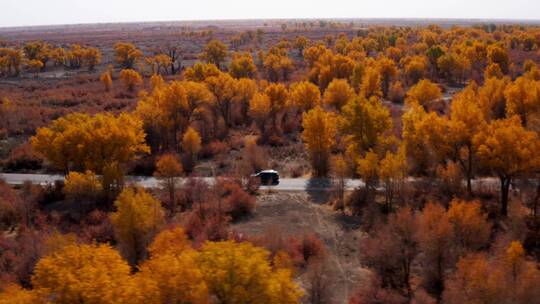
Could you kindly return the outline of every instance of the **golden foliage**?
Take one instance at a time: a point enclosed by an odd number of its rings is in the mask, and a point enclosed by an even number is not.
[[[337,119],[334,113],[326,112],[319,106],[318,106],[303,115],[302,125],[304,130],[302,134],[303,141],[310,156],[310,160],[312,164],[313,172],[315,176],[326,176],[329,170],[329,158],[333,147],[335,143],[335,139],[337,132]]]
[[[124,68],[129,69],[133,68],[139,59],[143,57],[143,53],[136,47],[131,43],[119,42],[114,45],[115,57],[116,62]]]
[[[292,281],[290,270],[284,269],[273,271],[268,260],[269,252],[264,249],[254,246],[249,243],[235,243],[230,241],[216,243],[208,242],[202,248],[198,259],[201,271],[211,293],[222,303],[250,303],[289,304],[298,303],[303,293],[297,284]]]
[[[253,56],[249,53],[236,53],[232,55],[232,60],[229,66],[229,72],[233,77],[238,78],[253,78],[257,72],[257,68],[253,61]]]
[[[102,83],[106,91],[110,91],[112,87],[112,80],[111,73],[110,71],[106,71],[100,75],[100,80]]]
[[[123,113],[117,116],[110,114],[98,114],[92,117],[86,114],[74,113],[53,121],[49,127],[38,128],[36,135],[30,139],[34,149],[45,156],[53,165],[67,173],[73,169],[79,169],[90,170],[103,176],[103,185],[106,190],[113,184],[121,185],[125,165],[139,154],[150,152],[145,143],[145,134],[142,128],[142,122],[138,119],[131,115]]]
[[[480,165],[496,174],[500,178],[501,184],[501,201],[502,207],[501,211],[503,215],[507,215],[508,192],[512,179],[518,175],[530,172],[539,168],[540,162],[540,141],[536,133],[525,129],[521,124],[519,117],[515,116],[505,119],[492,121],[487,127],[482,129],[473,139],[473,145],[480,162]]]
[[[101,182],[97,177],[94,172],[90,171],[86,171],[85,173],[74,172],[74,171],[68,174],[65,179],[63,191],[67,198],[75,201],[83,198],[92,197],[97,195],[103,190]]]
[[[540,81],[535,81],[534,79],[530,79],[526,77],[519,77],[516,81],[508,85],[504,92],[504,96],[506,100],[506,111],[508,116],[517,115],[521,118],[523,125],[527,127],[530,123],[534,116],[538,116],[540,113]]]
[[[140,85],[144,82],[140,74],[136,71],[132,69],[123,69],[120,73],[119,77],[123,84],[126,88],[128,91],[132,91],[136,88],[135,87]]]
[[[359,156],[361,151],[367,151],[374,148],[379,141],[380,136],[392,128],[392,122],[388,108],[384,107],[378,98],[372,98],[368,100],[361,95],[348,101],[342,109],[343,114],[340,120],[340,125],[341,133],[345,135],[348,142]]]
[[[2,288],[4,289],[0,292],[0,304],[44,304],[48,303],[45,298],[33,290],[28,290],[24,289],[19,286],[14,284],[9,285]]]
[[[55,303],[73,303],[77,302],[88,303],[121,303],[130,301],[133,287],[129,266],[114,249],[107,245],[70,245],[57,252],[43,258],[37,263],[32,280],[36,292],[55,298]]]
[[[430,102],[440,99],[442,97],[442,93],[440,87],[434,83],[425,79],[420,81],[415,85],[408,90],[406,101],[407,103],[416,102],[426,108],[428,107]]]
[[[158,230],[164,221],[164,212],[160,202],[154,198],[142,188],[134,188],[128,187],[120,193],[115,202],[116,212],[112,213],[110,217],[112,222],[117,240],[119,241],[121,250],[128,261],[134,265],[146,257],[146,248],[149,244],[151,239]]]
[[[200,57],[207,62],[216,65],[219,70],[221,64],[227,56],[228,50],[227,46],[220,41],[215,39],[214,39],[207,43],[203,50],[203,52]]]
[[[309,110],[315,107],[320,105],[320,91],[318,87],[313,84],[309,82],[303,81],[291,85],[289,98],[291,103],[299,109],[304,112]]]
[[[333,79],[330,83],[324,92],[323,99],[325,104],[335,107],[335,109],[339,110],[350,100],[355,97],[355,93],[353,89],[346,80],[342,79]]]

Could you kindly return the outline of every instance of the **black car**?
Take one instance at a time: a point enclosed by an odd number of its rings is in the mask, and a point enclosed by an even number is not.
[[[253,175],[252,174],[252,178],[256,178],[260,180],[260,185],[278,185],[279,183],[279,175],[277,171],[273,170],[265,170]]]

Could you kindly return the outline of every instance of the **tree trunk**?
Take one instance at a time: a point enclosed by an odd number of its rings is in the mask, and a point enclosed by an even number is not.
[[[511,182],[511,178],[506,176],[501,175],[500,177],[501,187],[501,216],[506,217],[508,213],[508,203],[509,189]]]
[[[472,178],[472,174],[473,158],[472,147],[470,146],[468,146],[468,157],[467,176],[467,191],[469,195],[472,195],[472,181],[471,183]]]
[[[534,198],[533,201],[533,213],[534,219],[537,219],[537,212],[538,204],[540,200],[540,180],[537,180],[538,184],[536,189],[536,193]]]

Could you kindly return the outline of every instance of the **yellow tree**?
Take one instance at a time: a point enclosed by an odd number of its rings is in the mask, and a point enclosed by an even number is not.
[[[294,48],[296,48],[298,50],[299,56],[303,56],[304,49],[306,48],[309,42],[307,38],[304,36],[297,36],[295,39],[294,44]]]
[[[376,187],[379,181],[379,155],[371,150],[368,150],[363,157],[356,156],[357,166],[357,173],[362,179],[364,183],[369,195],[373,195],[375,193]]]
[[[233,77],[238,78],[253,78],[257,72],[257,68],[253,61],[253,56],[249,53],[234,53],[231,62],[229,66],[229,72]]]
[[[491,233],[491,225],[487,218],[487,214],[482,211],[482,204],[478,201],[463,201],[455,199],[451,202],[447,213],[449,221],[452,224],[457,245],[465,250],[471,251],[480,249],[489,244]]]
[[[504,94],[510,80],[507,77],[500,79],[493,77],[485,80],[483,86],[479,87],[478,92],[478,103],[484,114],[485,120],[499,119],[505,117],[505,109],[506,105],[505,94]]]
[[[226,73],[221,73],[217,76],[212,76],[205,79],[205,82],[209,90],[213,93],[214,97],[214,105],[216,116],[220,115],[223,119],[226,129],[232,126],[232,108],[234,100],[236,95],[236,91],[237,81],[233,77]]]
[[[250,118],[254,121],[258,128],[260,132],[263,136],[269,131],[265,126],[269,119],[271,110],[271,103],[270,99],[267,94],[261,93],[255,93],[251,99],[249,105],[249,114]]]
[[[387,96],[389,88],[391,82],[398,74],[398,70],[396,65],[394,61],[386,57],[382,57],[376,61],[376,65],[378,69],[381,76],[382,88],[383,96]]]
[[[321,94],[319,88],[315,85],[306,81],[291,84],[289,97],[291,103],[303,112],[305,112],[319,105],[320,105]]]
[[[202,248],[198,260],[199,265],[212,296],[216,298],[219,303],[250,303],[271,304],[275,303],[286,304],[298,304],[303,293],[297,284],[293,282],[290,269],[280,269],[272,270],[269,259],[269,252],[262,248],[256,247],[249,243],[235,243],[231,241],[213,243],[208,241]]]
[[[475,253],[467,255],[459,260],[456,271],[450,276],[445,288],[444,299],[445,303],[455,304],[462,303],[534,303],[540,296],[540,292],[536,287],[540,282],[540,272],[533,261],[529,261],[520,242],[514,241],[497,253],[495,257],[490,257],[483,253]],[[500,288],[502,282],[508,288]]]
[[[34,73],[35,77],[37,77],[37,73],[39,73],[42,69],[44,65],[43,64],[40,60],[30,60],[26,63],[26,67],[29,71]]]
[[[287,108],[287,102],[289,98],[289,93],[287,89],[284,85],[280,83],[275,84],[270,84],[265,90],[263,94],[267,96],[268,108],[268,118],[271,124],[271,128],[270,132],[274,132],[276,134],[281,134],[281,119],[284,113]]]
[[[130,92],[134,91],[135,87],[140,85],[144,82],[141,76],[137,71],[130,69],[123,69],[120,73],[119,77],[122,82],[126,88]]]
[[[23,60],[23,52],[18,49],[4,48],[0,48],[0,71],[3,75],[12,76],[18,76],[20,73],[21,67]]]
[[[439,86],[429,80],[423,79],[415,85],[407,92],[406,103],[416,102],[422,106],[427,109],[430,103],[441,98],[442,94],[441,90]]]
[[[356,155],[360,155],[364,152],[374,148],[379,141],[381,135],[388,131],[392,128],[392,120],[388,109],[382,105],[379,99],[375,98],[367,99],[362,96],[359,96],[348,101],[346,105],[342,108],[342,119],[340,119],[340,125],[341,133],[345,135],[347,141],[352,149],[356,151]]]
[[[157,231],[164,221],[164,212],[159,201],[154,198],[142,188],[126,188],[120,193],[115,202],[116,211],[110,215],[114,230],[122,252],[131,265],[135,265],[146,258],[146,248]]]
[[[289,74],[294,70],[294,64],[285,51],[272,48],[264,55],[263,62],[263,66],[265,69],[269,80],[273,82],[277,82],[281,79],[286,81],[289,77]]]
[[[177,228],[166,229],[157,234],[153,241],[150,245],[148,249],[151,257],[157,257],[163,255],[178,255],[187,250],[191,249],[191,243],[188,239],[183,228],[175,227]]]
[[[140,154],[150,152],[145,143],[145,134],[142,127],[142,122],[134,116],[127,114],[121,114],[117,116],[110,114],[98,114],[92,117],[86,114],[74,113],[58,119],[52,122],[51,126],[38,129],[36,135],[30,139],[34,149],[43,155],[57,168],[63,170],[66,174],[73,170],[90,170],[103,176],[103,189],[109,189],[113,186],[121,187],[123,183],[123,176],[126,165]]]
[[[333,106],[336,110],[340,111],[343,106],[351,99],[355,97],[355,93],[353,88],[349,84],[346,80],[342,79],[333,79],[330,83],[324,92],[323,99],[324,103],[328,105]]]
[[[215,64],[196,62],[193,66],[188,68],[184,71],[183,75],[186,80],[193,81],[203,81],[207,78],[213,76],[218,76],[221,72]]]
[[[459,163],[465,175],[467,183],[467,190],[470,195],[472,192],[472,186],[471,182],[474,172],[474,159],[473,138],[477,133],[486,127],[483,113],[477,101],[478,97],[475,89],[475,85],[470,85],[453,99],[451,106],[450,113],[448,141],[452,149],[451,153],[453,160]],[[440,137],[444,137],[443,133]]]
[[[505,49],[502,45],[498,44],[493,44],[487,48],[487,56],[490,63],[498,64],[504,74],[508,73],[509,65],[509,55],[507,49]]]
[[[326,176],[329,170],[329,158],[333,147],[335,143],[335,139],[337,132],[337,119],[334,113],[325,112],[319,105],[303,115],[302,125],[304,130],[302,136],[304,143],[309,154],[314,175],[318,177]]]
[[[423,254],[424,271],[423,278],[425,284],[432,284],[433,288],[436,293],[440,293],[444,287],[445,271],[455,263],[453,259],[454,239],[454,231],[452,225],[449,220],[445,209],[442,205],[434,203],[428,203],[424,208],[418,218],[418,230],[416,235],[416,239]]]
[[[345,179],[351,175],[351,170],[349,166],[347,161],[343,155],[338,155],[333,158],[332,163],[332,176],[334,179],[334,183],[336,191],[336,200],[334,203],[333,208],[337,210],[342,210],[344,213],[345,207],[345,197],[346,181]]]
[[[67,56],[66,52],[64,48],[59,47],[51,50],[51,57],[55,67],[65,65],[66,58]]]
[[[363,76],[362,81],[360,92],[367,98],[369,98],[373,96],[378,97],[382,97],[383,93],[381,89],[381,75],[378,69],[374,67],[368,67],[365,71]]]
[[[526,130],[521,124],[519,117],[513,115],[513,117],[501,120],[492,121],[488,126],[482,129],[473,137],[473,146],[482,166],[490,170],[498,176],[500,180],[501,201],[501,214],[506,217],[508,209],[508,201],[509,189],[513,179],[521,175],[527,174],[539,168],[540,164],[540,140],[535,132]]]
[[[45,295],[56,303],[62,304],[75,303],[111,303],[133,302],[134,288],[129,266],[114,249],[107,245],[68,245],[59,251],[43,258],[36,265],[32,279],[32,283],[36,291]]]
[[[400,149],[395,153],[388,151],[385,156],[385,157],[380,160],[378,170],[378,176],[384,185],[385,193],[385,203],[387,212],[391,212],[393,208],[393,203],[397,194],[400,192],[407,176],[407,167],[406,156],[404,147],[400,147]]]
[[[186,162],[187,166],[186,170],[189,171],[193,170],[193,167],[196,160],[201,149],[201,138],[199,134],[196,130],[191,127],[189,127],[184,134],[182,140],[182,149],[186,156],[187,160]]]
[[[102,191],[102,183],[92,171],[88,171],[83,174],[78,172],[71,172],[67,175],[65,179],[63,191],[66,196],[66,198],[74,203],[78,203],[81,208],[84,202],[87,201],[93,202],[99,196]]]
[[[141,265],[140,270],[135,276],[135,281],[140,288],[141,292],[144,296],[144,303],[180,303],[207,304],[211,303],[208,288],[205,282],[201,271],[197,263],[198,253],[192,249],[190,244],[182,228],[176,228],[169,230],[165,230],[158,234],[149,249],[151,254],[150,258]]]
[[[438,58],[437,62],[437,66],[440,72],[446,77],[447,81],[451,83],[456,82],[458,83],[465,79],[465,74],[470,70],[471,64],[469,60],[464,56],[459,54],[451,53],[447,53]]]
[[[146,130],[150,133],[150,143],[154,150],[160,150],[170,148],[179,149],[179,145],[180,137],[187,128],[191,122],[202,118],[209,110],[211,105],[214,101],[214,97],[204,83],[199,83],[191,81],[173,81],[169,83],[157,86],[150,95],[146,95],[139,101],[136,111],[137,115],[143,119]]]
[[[240,118],[243,123],[249,123],[249,116],[248,114],[250,101],[251,101],[253,97],[258,91],[258,86],[255,80],[247,78],[240,78],[236,83],[236,93],[234,97],[234,102],[239,105],[240,109]]]
[[[417,102],[411,102],[402,117],[403,130],[402,132],[403,142],[406,148],[407,156],[414,160],[416,172],[426,173],[433,168],[436,163],[444,161],[447,157],[450,150],[448,143],[449,126],[448,119],[440,116],[434,112],[427,113]]]
[[[508,116],[514,115],[518,115],[521,119],[524,126],[528,127],[533,117],[538,115],[540,112],[540,82],[526,77],[520,77],[514,82],[509,84],[504,92],[504,96],[506,100],[506,111]]]
[[[44,297],[33,290],[24,289],[17,285],[13,284],[8,285],[3,287],[3,289],[0,293],[0,304],[44,304],[48,303]]]
[[[89,47],[84,49],[83,60],[84,65],[86,65],[90,71],[92,71],[96,68],[94,67],[98,65],[101,63],[102,56],[101,51],[97,48],[91,47]]]
[[[407,57],[402,59],[401,61],[404,67],[404,71],[403,72],[409,84],[416,84],[419,80],[423,78],[426,73],[427,69],[428,61],[425,56],[413,56],[411,57]]]
[[[156,169],[154,173],[154,176],[162,181],[163,184],[169,194],[169,202],[173,207],[175,204],[175,192],[178,179],[183,173],[183,169],[177,155],[170,153],[162,155],[157,161],[156,164]]]
[[[111,90],[112,86],[112,78],[111,73],[110,71],[106,71],[100,75],[100,80],[102,83],[104,87],[107,92]]]
[[[505,76],[504,75],[499,65],[494,63],[491,63],[491,64],[487,66],[484,72],[484,79],[486,80],[490,78],[494,78],[501,79]]]
[[[138,60],[143,57],[143,53],[136,46],[131,43],[119,42],[114,45],[115,57],[116,62],[121,66],[126,69],[130,69],[134,67]]]
[[[205,46],[201,55],[201,59],[205,60],[206,62],[214,64],[220,69],[220,66],[227,56],[228,50],[227,46],[217,39],[212,40]]]

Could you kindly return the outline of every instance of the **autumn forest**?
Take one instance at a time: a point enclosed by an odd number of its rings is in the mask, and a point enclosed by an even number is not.
[[[108,25],[38,28],[0,28],[0,216],[0,304],[52,303],[261,304],[313,303],[318,304],[540,303],[540,38],[539,25],[494,23],[389,24],[336,20],[275,20],[271,21]],[[266,184],[253,175],[268,168],[279,172],[281,186]],[[50,182],[33,182],[37,176],[51,178]]]

